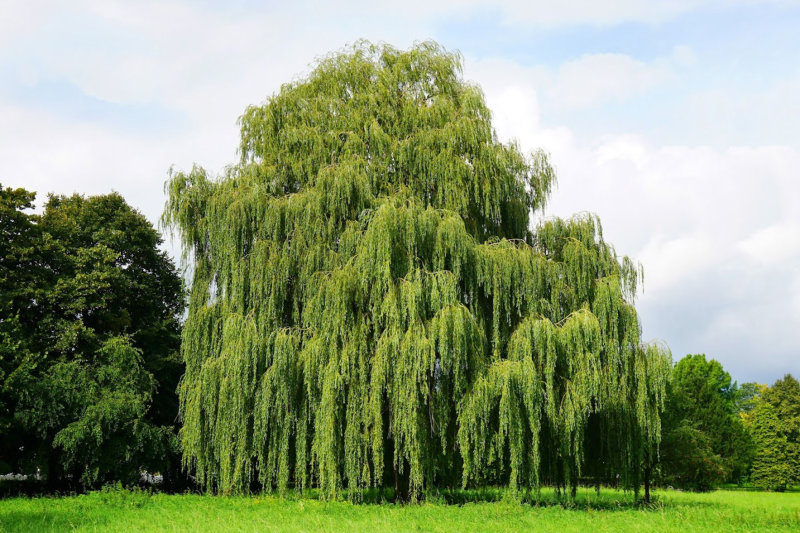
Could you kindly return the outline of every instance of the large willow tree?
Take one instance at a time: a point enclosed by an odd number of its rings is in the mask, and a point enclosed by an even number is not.
[[[207,488],[225,493],[267,489],[319,487],[327,498],[346,492],[356,499],[366,488],[392,486],[416,499],[429,486],[504,484],[518,490],[543,484],[575,488],[579,476],[619,480],[637,489],[660,441],[660,415],[670,356],[656,347],[643,345],[633,300],[640,277],[639,268],[604,241],[598,219],[588,215],[531,226],[530,215],[544,206],[556,178],[544,152],[524,156],[516,145],[498,142],[481,89],[462,80],[460,56],[427,42],[406,51],[364,43],[321,60],[307,78],[284,85],[265,105],[248,108],[241,118],[240,160],[216,180],[200,168],[170,176],[164,222],[179,231],[193,278],[182,347],[187,370],[180,389],[184,462]]]

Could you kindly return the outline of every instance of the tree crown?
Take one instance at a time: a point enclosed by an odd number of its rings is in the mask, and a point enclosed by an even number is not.
[[[641,271],[603,240],[599,219],[589,214],[530,227],[530,212],[543,206],[556,179],[546,155],[540,151],[525,157],[515,145],[498,142],[480,89],[461,80],[460,57],[428,42],[406,51],[363,43],[322,59],[309,76],[286,85],[263,105],[248,108],[241,119],[240,160],[216,180],[200,168],[170,176],[164,222],[179,230],[193,273],[189,314],[181,347],[187,366],[181,390],[185,460],[207,486],[225,491],[247,491],[256,479],[263,487],[320,485],[327,496],[390,483],[387,472],[416,495],[428,484],[487,481],[532,486],[540,482],[573,483],[586,463],[600,475],[621,472],[632,484],[645,453],[657,444],[667,356],[659,347],[641,345],[638,319],[632,304]],[[595,456],[584,458],[587,440]]]

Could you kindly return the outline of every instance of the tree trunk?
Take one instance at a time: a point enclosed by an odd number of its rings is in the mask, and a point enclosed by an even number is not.
[[[396,465],[393,465],[394,490],[394,498],[396,502],[398,498],[398,474]]]
[[[572,501],[574,502],[576,498],[577,494],[578,479],[577,470],[573,469],[573,470],[570,474],[570,496]]]

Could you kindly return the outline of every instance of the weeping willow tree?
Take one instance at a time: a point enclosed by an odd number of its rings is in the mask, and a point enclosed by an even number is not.
[[[670,355],[664,350],[643,344],[634,301],[641,270],[604,241],[598,219],[588,214],[531,226],[531,214],[543,208],[556,178],[545,153],[522,154],[517,145],[499,143],[480,88],[462,81],[460,56],[427,42],[406,51],[362,43],[321,60],[307,77],[285,85],[262,106],[249,107],[241,118],[240,160],[214,179],[201,168],[171,174],[163,223],[179,232],[193,277],[182,348],[187,369],[180,388],[184,463],[208,489],[225,493],[317,487],[325,497],[360,497],[368,487],[392,487],[416,499],[429,487],[501,484],[522,491],[548,484],[575,490],[579,477],[619,481],[637,491],[660,441],[660,416]]]

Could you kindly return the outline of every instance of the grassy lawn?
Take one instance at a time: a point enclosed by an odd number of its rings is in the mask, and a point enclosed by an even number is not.
[[[473,498],[461,494],[418,505],[370,504],[357,505],[345,502],[323,502],[313,498],[245,497],[216,497],[197,495],[170,495],[115,491],[60,498],[16,498],[0,500],[0,531],[250,531],[453,531],[520,531],[525,530],[613,532],[626,531],[800,531],[800,492],[774,493],[723,490],[704,494],[663,491],[655,492],[656,503],[647,508],[632,505],[632,495],[607,489],[597,495],[589,489],[580,491],[575,506],[553,505],[552,493],[543,492],[542,504],[533,506],[506,500],[486,501],[486,494]],[[456,498],[465,503],[453,504],[445,501]]]

